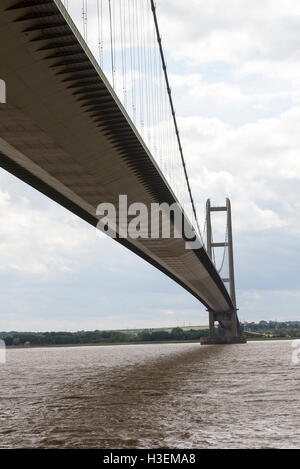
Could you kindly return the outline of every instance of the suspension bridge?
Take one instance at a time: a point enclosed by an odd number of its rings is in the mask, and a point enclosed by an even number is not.
[[[6,103],[0,105],[0,166],[92,225],[98,226],[97,206],[103,201],[118,207],[119,194],[126,194],[129,204],[141,202],[150,209],[152,204],[177,204],[185,224],[193,235],[191,247],[187,250],[187,238],[173,235],[168,238],[145,236],[134,238],[116,236],[117,241],[170,277],[199,300],[209,310],[210,336],[205,343],[244,342],[240,324],[237,317],[234,282],[230,202],[223,207],[212,207],[208,201],[206,220],[207,247],[203,242],[204,234],[201,230],[180,137],[155,6],[153,0],[2,0],[0,7],[0,77],[6,84]],[[213,243],[211,224],[211,211],[227,211],[227,233],[224,243]],[[216,266],[213,250],[218,247],[224,247],[222,268],[227,254],[229,274],[225,277]],[[219,322],[219,334],[215,333],[215,322]],[[174,219],[170,213],[170,224],[175,227]]]

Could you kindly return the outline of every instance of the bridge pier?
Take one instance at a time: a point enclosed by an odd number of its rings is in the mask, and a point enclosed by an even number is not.
[[[217,314],[212,311],[209,311],[209,337],[200,337],[200,345],[226,344],[247,343],[246,338],[244,334],[243,326],[239,322],[237,316],[236,310],[231,311],[233,312],[221,314]],[[215,327],[215,321],[219,321],[217,333]]]
[[[244,334],[243,327],[239,322],[237,314],[234,273],[233,250],[232,228],[231,211],[231,206],[230,201],[227,197],[225,206],[216,206],[212,207],[209,199],[207,200],[206,207],[207,243],[207,252],[211,260],[213,260],[213,247],[223,247],[228,249],[228,254],[229,274],[228,278],[223,278],[222,280],[229,283],[229,289],[231,301],[232,303],[230,307],[232,309],[226,313],[217,313],[208,309],[209,317],[209,337],[201,337],[200,342],[201,345],[222,344],[247,343]],[[211,212],[227,212],[227,236],[224,242],[213,242]],[[216,334],[215,325],[216,320],[219,324],[218,331]]]

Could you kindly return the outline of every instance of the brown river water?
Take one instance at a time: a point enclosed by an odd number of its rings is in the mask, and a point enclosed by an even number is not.
[[[7,349],[7,363],[0,365],[1,400],[0,405],[0,448],[235,448],[300,448],[300,364],[292,364],[292,341],[270,341],[266,342],[250,342],[246,345],[202,346],[195,344],[160,344],[96,347]]]

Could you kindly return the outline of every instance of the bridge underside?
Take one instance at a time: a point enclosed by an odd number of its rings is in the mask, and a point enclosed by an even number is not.
[[[97,223],[96,208],[100,202],[109,202],[117,206],[119,194],[127,194],[129,204],[138,201],[146,204],[166,202],[172,204],[176,199],[154,160],[71,20],[57,0],[45,0],[22,1],[2,0],[0,7],[0,76],[7,83],[7,104],[0,106],[0,166],[54,200],[95,227]],[[125,246],[169,276],[197,298],[214,314],[226,314],[229,318],[234,312],[230,297],[219,275],[203,247],[191,250],[186,250],[184,239],[117,239]]]

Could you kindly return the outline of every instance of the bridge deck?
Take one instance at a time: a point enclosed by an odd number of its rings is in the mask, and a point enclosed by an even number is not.
[[[165,179],[73,23],[57,0],[17,2],[10,0],[2,0],[0,8],[0,76],[7,83],[7,104],[0,106],[0,162],[1,166],[95,226],[98,220],[95,211],[98,204],[102,202],[117,204],[119,194],[128,194],[128,202],[143,202],[148,206],[155,201],[173,203],[176,199]],[[186,250],[184,239],[119,239],[121,243],[169,276],[191,293],[210,309],[220,313],[231,311],[232,303],[224,285],[203,247],[195,250]]]

